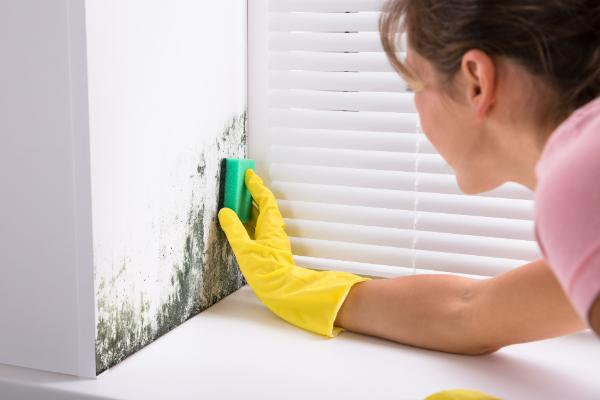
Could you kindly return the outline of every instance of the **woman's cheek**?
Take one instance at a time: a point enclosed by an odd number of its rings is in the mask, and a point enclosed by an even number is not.
[[[427,107],[427,102],[425,97],[422,92],[416,92],[414,98],[415,104],[419,117],[422,132],[431,140],[431,130],[430,132],[431,126],[431,119],[429,111]]]
[[[423,92],[415,94],[415,105],[419,114],[419,118],[422,131],[434,147],[446,160],[447,152],[445,147],[447,147],[447,134],[440,131],[448,129],[448,128],[441,119],[443,110],[438,107],[437,99],[434,95],[430,96],[426,93]]]

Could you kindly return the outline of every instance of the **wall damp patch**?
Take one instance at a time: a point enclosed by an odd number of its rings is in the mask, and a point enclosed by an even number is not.
[[[170,269],[169,274],[162,274],[164,282],[146,275],[147,266],[136,265],[136,260],[125,252],[111,268],[114,273],[109,276],[99,277],[96,290],[97,308],[96,370],[100,373],[231,293],[245,284],[225,236],[219,227],[216,219],[220,176],[220,161],[226,157],[239,158],[246,157],[246,111],[230,120],[209,146],[205,146],[195,161],[193,171],[179,171],[195,184],[190,185],[193,189],[188,195],[190,204],[184,218],[176,217],[171,222],[183,226],[185,234],[182,241],[173,242],[163,235],[160,236],[159,248],[173,256],[162,258],[176,260],[170,265],[160,264],[160,256],[155,260],[161,267]],[[153,304],[152,287],[166,285],[167,289],[157,304]],[[165,215],[157,214],[154,218],[165,219]],[[151,225],[155,226],[160,222],[152,220]]]

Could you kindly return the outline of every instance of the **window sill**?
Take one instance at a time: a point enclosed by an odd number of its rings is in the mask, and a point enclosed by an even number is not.
[[[600,343],[590,331],[551,340],[511,346],[491,355],[478,357],[453,355],[418,349],[371,337],[345,332],[333,339],[327,339],[291,326],[274,315],[259,302],[249,287],[246,286],[99,376],[96,380],[81,379],[70,376],[0,365],[0,397],[15,399],[29,398],[61,399],[95,398],[102,399],[124,398],[131,399],[196,398],[219,399],[315,399],[320,398],[395,399],[421,399],[434,392],[451,388],[468,388],[481,390],[506,399],[557,398],[600,399],[600,382],[597,378]]]

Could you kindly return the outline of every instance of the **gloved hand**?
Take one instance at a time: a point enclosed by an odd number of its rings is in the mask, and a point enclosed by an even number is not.
[[[331,271],[317,271],[297,266],[293,259],[290,242],[284,230],[284,221],[278,208],[275,197],[269,189],[265,187],[260,177],[251,170],[246,170],[245,183],[258,207],[258,214],[254,231],[254,240],[249,236],[248,232],[235,213],[231,209],[225,208],[221,209],[218,215],[221,226],[224,230],[244,276],[258,298],[275,314],[292,324],[304,329],[329,337],[336,337],[344,328],[334,326],[337,314],[350,290],[353,285],[371,279],[345,272]]]
[[[425,400],[500,400],[499,398],[489,395],[480,391],[475,390],[457,389],[452,390],[446,390],[441,392],[435,393],[425,398]]]

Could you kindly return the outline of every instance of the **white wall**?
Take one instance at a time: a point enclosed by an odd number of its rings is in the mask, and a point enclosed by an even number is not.
[[[100,372],[199,311],[219,300],[241,285],[241,277],[215,227],[220,159],[227,156],[241,157],[245,155],[246,66],[246,17],[245,0],[210,2],[187,0],[88,0],[87,5],[90,121],[94,239],[94,258],[98,319],[97,361]],[[194,248],[186,252],[188,237]],[[216,258],[211,252],[226,255]]]

